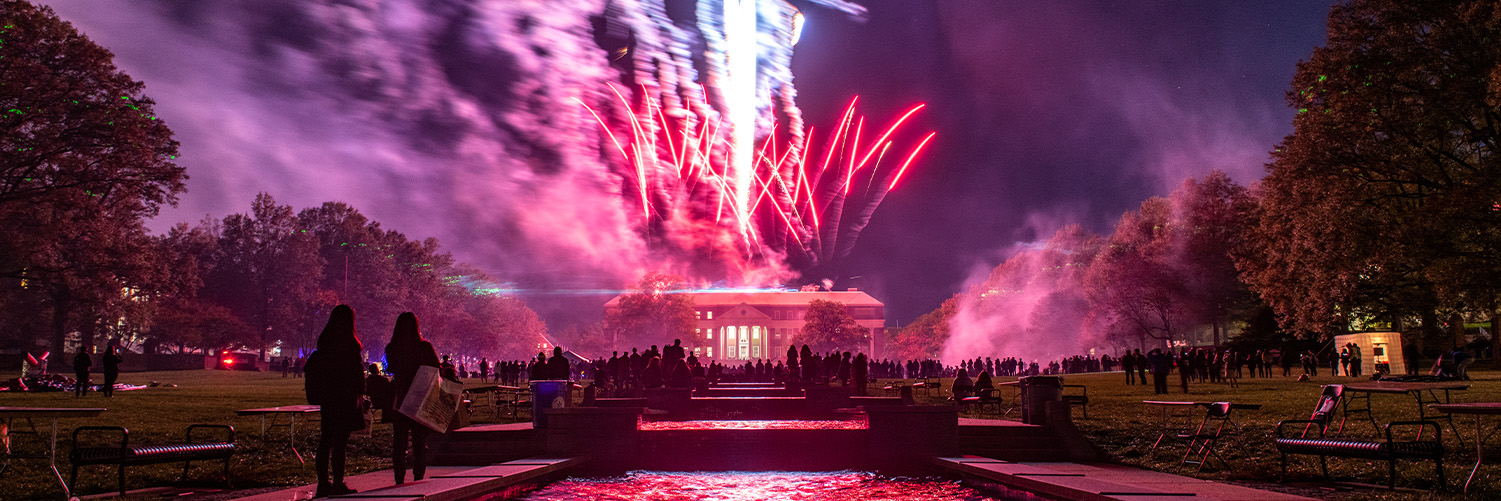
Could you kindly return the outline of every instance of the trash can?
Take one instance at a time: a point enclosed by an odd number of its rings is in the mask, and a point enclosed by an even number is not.
[[[547,418],[546,409],[568,407],[569,401],[570,380],[534,380],[530,382],[532,394],[532,409],[534,429],[542,429],[547,427]]]
[[[1031,376],[1019,378],[1022,415],[1022,423],[1027,424],[1046,425],[1046,402],[1053,401],[1062,401],[1062,378],[1055,376]]]

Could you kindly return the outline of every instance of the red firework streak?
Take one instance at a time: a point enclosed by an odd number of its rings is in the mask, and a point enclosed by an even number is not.
[[[927,105],[919,104],[909,108],[872,141],[863,141],[865,117],[856,115],[857,95],[849,102],[833,135],[824,142],[822,162],[808,162],[815,129],[810,128],[800,144],[788,139],[785,145],[777,143],[775,123],[757,149],[749,176],[750,193],[738,193],[729,164],[731,144],[722,131],[720,114],[712,110],[667,110],[647,99],[642,110],[613,85],[609,85],[626,117],[629,135],[617,134],[608,121],[581,99],[575,99],[601,127],[627,168],[620,169],[641,209],[643,228],[681,218],[713,221],[715,226],[737,234],[749,259],[773,250],[801,259],[808,268],[847,256],[859,234],[888,192],[895,189],[910,166],[937,133],[928,133],[912,147],[899,165],[882,165],[904,123]],[[743,196],[752,201],[746,211],[733,202]],[[847,221],[842,217],[848,204],[855,217]],[[871,173],[858,176],[866,168]]]

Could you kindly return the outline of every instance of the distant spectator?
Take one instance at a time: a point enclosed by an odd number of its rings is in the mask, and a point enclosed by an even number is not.
[[[1173,365],[1173,357],[1169,354],[1165,353],[1160,349],[1154,349],[1147,355],[1148,363],[1152,373],[1154,385],[1154,394],[1167,394],[1167,376],[1172,371]]]
[[[104,367],[103,372],[105,380],[104,385],[101,389],[104,397],[112,397],[115,385],[119,375],[119,367],[123,360],[118,346],[112,343],[107,346],[106,352],[103,358]]]
[[[81,397],[86,395],[89,386],[90,372],[92,362],[85,346],[80,348],[73,361],[73,365],[75,373],[75,397]]]
[[[960,402],[964,398],[970,396],[974,388],[974,383],[968,375],[966,369],[961,368],[956,371],[956,377],[953,383],[952,389],[953,397],[956,402]]]
[[[571,380],[571,368],[570,364],[563,354],[563,349],[560,347],[554,347],[553,352],[553,356],[547,361],[548,369],[548,379],[563,380]]]
[[[988,371],[982,371],[975,381],[973,391],[974,389],[975,395],[985,391],[991,390],[995,388],[990,374]]]
[[[663,386],[664,382],[663,370],[660,358],[652,357],[648,361],[646,366],[642,374],[642,383],[647,388],[659,388]]]
[[[360,399],[364,392],[364,367],[361,358],[362,346],[355,331],[354,312],[348,305],[339,305],[334,308],[328,322],[317,340],[317,348],[308,359],[304,369],[307,375],[305,384],[309,403],[320,406],[321,434],[315,460],[318,483],[315,498],[356,492],[344,483],[348,439],[351,432],[365,428],[366,423],[360,409]]]
[[[869,369],[868,360],[863,352],[854,356],[851,367],[851,375],[855,389],[855,394],[861,396],[865,396],[867,390]],[[780,364],[777,369],[780,370]]]

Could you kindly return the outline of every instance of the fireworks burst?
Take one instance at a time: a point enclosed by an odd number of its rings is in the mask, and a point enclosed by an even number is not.
[[[907,170],[936,134],[931,132],[912,142],[901,127],[927,105],[915,105],[868,140],[866,117],[857,114],[858,95],[850,101],[832,135],[822,142],[821,160],[811,153],[816,130],[788,132],[789,139],[778,142],[776,123],[754,148],[751,169],[736,168],[733,126],[713,109],[667,109],[642,96],[651,96],[644,87],[635,101],[611,84],[619,128],[582,100],[575,99],[602,127],[610,149],[622,159],[628,201],[640,216],[638,228],[650,239],[693,254],[715,253],[716,261],[731,263],[725,277],[751,286],[787,280],[796,272],[805,281],[822,280],[836,262],[847,256],[883,198],[898,186]]]

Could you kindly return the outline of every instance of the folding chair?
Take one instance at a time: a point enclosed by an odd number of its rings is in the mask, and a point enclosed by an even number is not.
[[[1215,446],[1225,429],[1226,425],[1230,423],[1231,402],[1216,402],[1208,405],[1204,418],[1193,433],[1179,434],[1178,438],[1191,440],[1180,464],[1198,464],[1196,471],[1201,471],[1211,455],[1220,460],[1226,469],[1230,469],[1228,462],[1216,452]],[[1195,455],[1201,456],[1197,461],[1189,459]]]
[[[1320,437],[1325,434],[1342,402],[1344,390],[1344,385],[1325,385],[1314,411],[1309,420],[1317,423],[1320,428]],[[1341,416],[1339,428],[1332,436],[1338,436],[1342,434],[1347,416]],[[1316,423],[1308,423],[1300,437],[1306,437],[1311,427]]]

